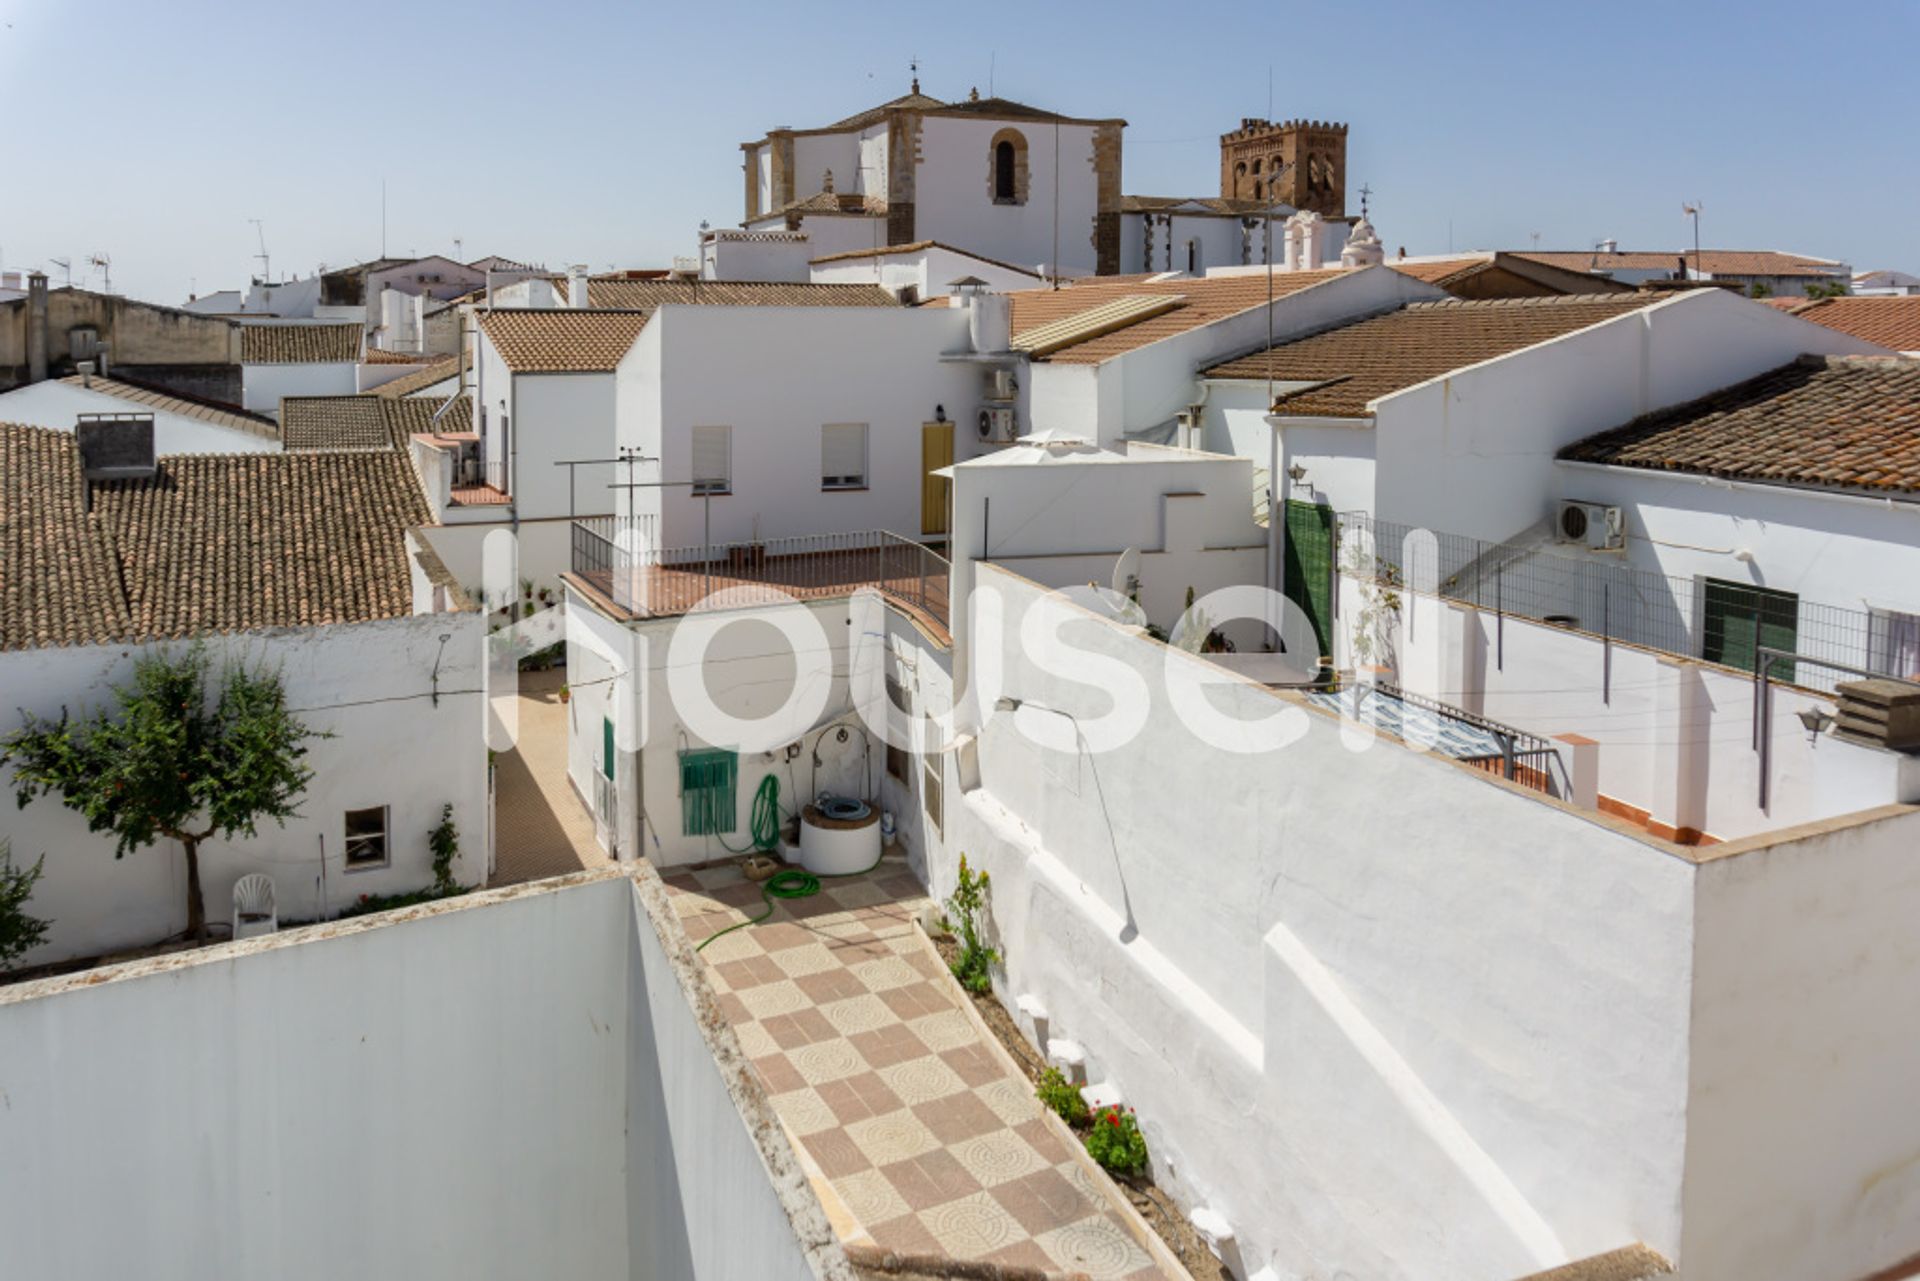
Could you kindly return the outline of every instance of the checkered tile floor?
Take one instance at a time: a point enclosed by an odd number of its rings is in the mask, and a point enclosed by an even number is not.
[[[1095,1278],[1159,1278],[1163,1276],[1062,1140],[1044,1124],[1030,1086],[983,1043],[913,919],[927,898],[901,859],[890,857],[866,877],[827,880],[819,896],[781,903],[770,921],[720,938],[703,952],[724,1013],[816,1177],[836,1229],[849,1243],[869,1241],[892,1251],[1087,1273]],[[729,866],[665,875],[677,914],[695,944],[760,910],[760,888]]]

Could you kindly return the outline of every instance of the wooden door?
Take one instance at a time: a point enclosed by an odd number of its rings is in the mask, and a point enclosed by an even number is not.
[[[922,535],[944,535],[949,532],[948,517],[950,482],[947,478],[935,475],[935,471],[953,464],[954,436],[952,422],[923,424],[922,449],[923,466]]]

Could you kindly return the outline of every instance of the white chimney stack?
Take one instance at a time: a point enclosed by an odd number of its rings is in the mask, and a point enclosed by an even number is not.
[[[574,264],[569,269],[569,306],[574,309],[586,309],[588,305],[588,267],[584,264]]]

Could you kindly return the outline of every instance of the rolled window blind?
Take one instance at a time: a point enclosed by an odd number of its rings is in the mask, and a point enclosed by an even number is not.
[[[692,444],[692,478],[695,492],[727,492],[730,488],[730,430],[727,426],[703,425],[693,427]]]
[[[823,429],[822,484],[827,487],[858,487],[866,485],[866,453],[867,429],[865,424],[828,424]]]

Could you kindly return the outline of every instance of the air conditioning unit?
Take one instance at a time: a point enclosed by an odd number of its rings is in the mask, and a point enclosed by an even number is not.
[[[1626,534],[1623,510],[1619,507],[1576,500],[1562,500],[1559,506],[1556,523],[1557,541],[1564,544],[1576,544],[1592,550],[1624,550]]]
[[[1013,408],[1008,406],[987,406],[980,409],[977,415],[977,429],[980,440],[986,442],[1006,443],[1014,440],[1015,424],[1015,413]]]

